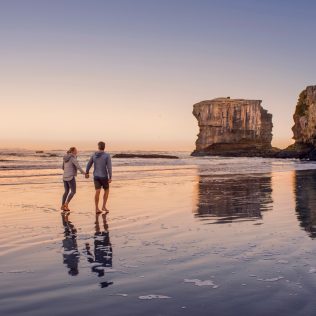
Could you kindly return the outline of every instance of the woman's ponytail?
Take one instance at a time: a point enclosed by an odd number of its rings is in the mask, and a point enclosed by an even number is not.
[[[67,150],[67,154],[73,153],[75,151],[76,147],[70,147],[68,151]]]

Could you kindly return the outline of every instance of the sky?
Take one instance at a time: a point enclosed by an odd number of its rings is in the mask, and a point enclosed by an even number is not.
[[[316,42],[314,38],[316,27],[316,0],[152,0],[53,0],[0,0],[0,111],[1,115],[0,134],[0,147],[16,147],[40,149],[58,149],[73,146],[83,149],[94,148],[97,141],[104,140],[111,150],[193,150],[198,131],[197,122],[192,113],[194,103],[219,97],[261,99],[263,107],[273,114],[273,145],[283,148],[292,142],[293,115],[299,92],[309,85],[316,85],[315,70]]]

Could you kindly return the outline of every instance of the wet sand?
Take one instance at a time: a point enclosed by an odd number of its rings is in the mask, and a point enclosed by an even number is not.
[[[72,211],[69,217],[62,217],[58,208],[63,185],[56,183],[51,185],[39,184],[4,185],[0,187],[0,234],[1,246],[0,281],[0,315],[185,315],[236,315],[236,311],[241,315],[314,315],[316,311],[314,296],[316,285],[316,171],[291,171],[260,174],[226,175],[211,176],[203,175],[196,169],[180,175],[156,172],[154,176],[131,180],[113,181],[109,203],[110,215],[95,217],[93,206],[93,184],[88,181],[79,181],[77,194],[71,204]]]

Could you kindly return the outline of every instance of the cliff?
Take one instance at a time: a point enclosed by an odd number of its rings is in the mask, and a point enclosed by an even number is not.
[[[196,148],[192,155],[211,155],[234,156],[270,156],[276,154],[271,146],[272,134],[272,115],[267,112],[261,105],[261,100],[229,99],[231,98],[217,98],[209,101],[203,101],[194,105],[193,114],[198,121],[199,131],[198,138],[196,142]]]
[[[316,92],[316,86],[309,86],[300,93],[293,118],[294,122],[294,126],[292,128],[293,134],[293,138],[295,141],[295,143],[284,150],[279,154],[279,157],[284,158],[296,158],[316,160]]]
[[[294,121],[294,125],[292,129],[294,135],[293,137],[297,143],[309,144],[315,147],[316,143],[316,86],[309,86],[300,93],[295,112],[293,116]]]

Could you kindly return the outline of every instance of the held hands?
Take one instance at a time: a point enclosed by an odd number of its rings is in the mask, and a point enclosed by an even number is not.
[[[84,175],[87,180],[89,177],[89,173],[85,173]],[[110,179],[109,178],[108,183],[111,183],[113,181]]]

